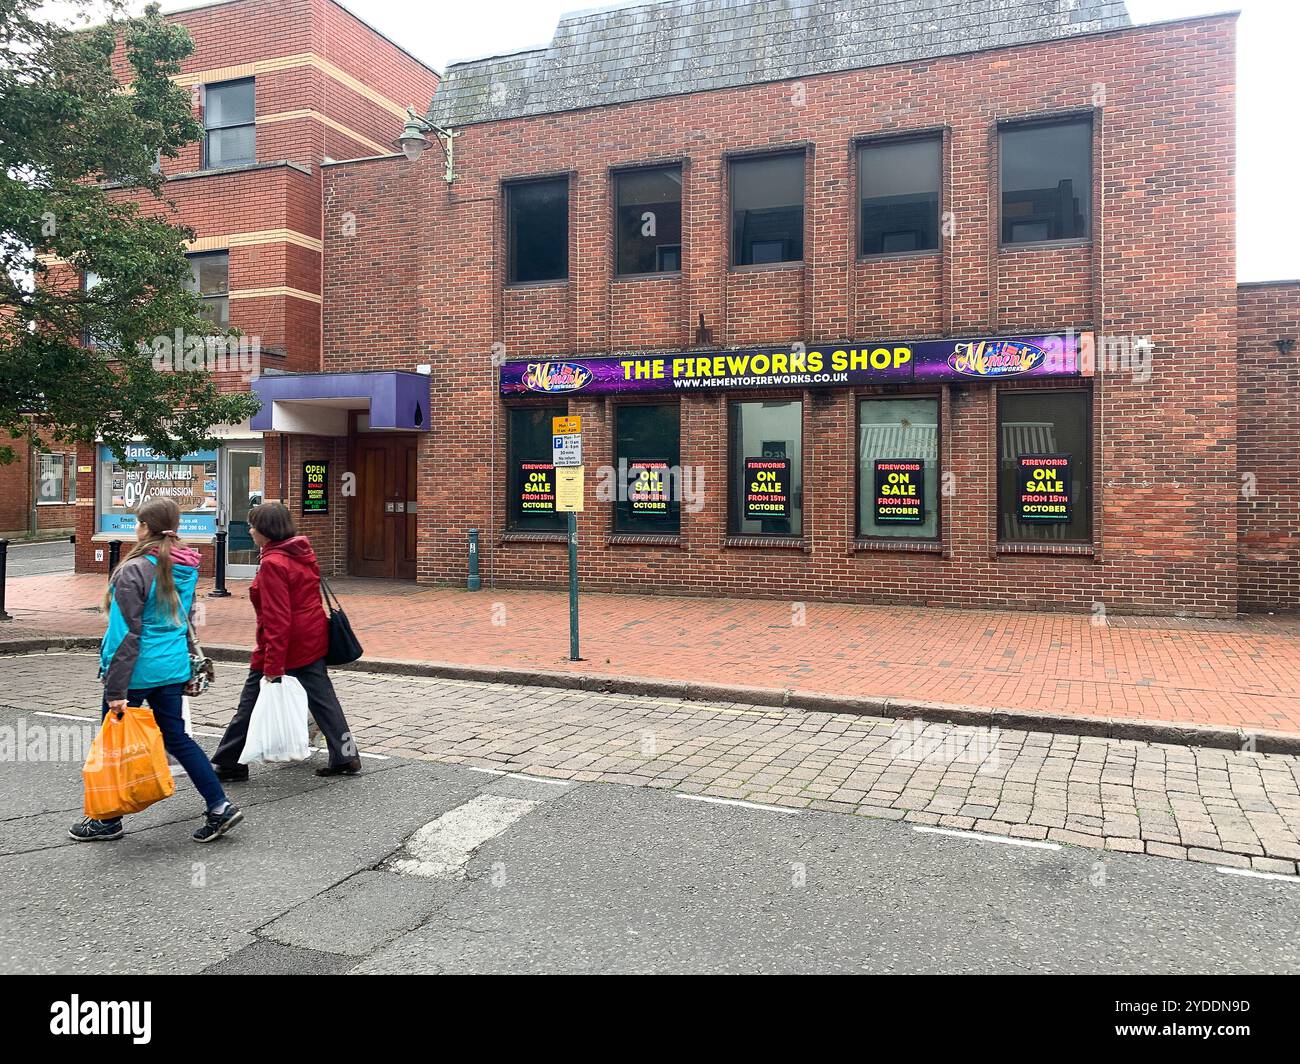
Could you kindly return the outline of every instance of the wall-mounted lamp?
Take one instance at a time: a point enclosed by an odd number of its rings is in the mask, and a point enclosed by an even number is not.
[[[448,183],[454,182],[457,176],[454,170],[454,140],[460,132],[438,126],[417,114],[413,108],[408,106],[407,110],[408,118],[401,135],[396,142],[408,159],[413,162],[418,160],[430,143],[425,134],[432,133],[443,152],[445,160],[444,180]]]

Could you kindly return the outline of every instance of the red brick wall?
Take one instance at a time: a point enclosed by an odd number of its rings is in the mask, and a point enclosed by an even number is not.
[[[1239,429],[1238,451],[1241,480],[1238,493],[1240,608],[1244,611],[1300,608],[1300,280],[1269,285],[1242,285],[1238,294],[1239,353],[1238,358]],[[1289,354],[1282,354],[1275,342],[1290,339],[1295,344]]]
[[[688,347],[701,312],[720,345],[879,338],[1080,330],[1152,337],[1156,355],[1150,381],[1103,369],[1094,380],[1094,551],[1004,551],[996,542],[995,390],[982,384],[946,393],[942,469],[953,474],[956,494],[944,500],[942,552],[865,549],[855,546],[854,401],[850,392],[805,393],[805,541],[803,550],[726,546],[726,408],[718,395],[682,395],[682,461],[704,468],[708,495],[702,512],[684,515],[680,546],[609,545],[610,507],[595,500],[595,475],[580,526],[585,586],[602,589],[950,604],[1228,614],[1237,608],[1237,511],[1221,504],[1237,488],[1234,239],[1234,18],[1219,16],[819,78],[736,89],[466,127],[456,143],[458,182],[445,186],[438,154],[327,169],[326,363],[331,368],[404,368],[432,360],[435,428],[422,446],[420,581],[460,581],[467,528],[484,530],[484,573],[502,584],[559,584],[566,557],[561,543],[505,542],[504,420],[490,358]],[[998,250],[996,124],[1003,118],[1087,112],[1095,121],[1094,237],[1080,244]],[[853,138],[880,132],[945,129],[945,206],[956,228],[938,255],[858,262],[855,253]],[[727,156],[766,146],[808,151],[805,261],[800,267],[738,271],[727,268]],[[609,168],[679,158],[685,152],[682,279],[642,285],[610,280]],[[502,180],[570,173],[570,280],[561,285],[507,288],[500,211]],[[569,412],[583,414],[588,471],[613,460],[607,429],[612,400],[572,399]],[[356,236],[338,237],[335,222],[345,209],[358,215]]]
[[[64,500],[68,497],[72,477],[75,473],[75,452],[66,445],[43,442],[35,450],[29,441],[12,439],[6,435],[1,442],[14,450],[13,463],[0,466],[0,537],[11,538],[30,535],[31,529],[31,515],[36,487],[33,453],[60,453],[64,459]],[[75,504],[42,502],[35,507],[38,533],[73,528],[75,524]]]

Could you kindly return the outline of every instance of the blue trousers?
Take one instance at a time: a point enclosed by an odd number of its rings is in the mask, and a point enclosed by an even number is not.
[[[176,683],[148,689],[133,689],[128,691],[127,699],[128,705],[141,706],[147,703],[162,734],[166,751],[180,763],[204,799],[209,811],[228,800],[204,751],[193,739],[185,733],[182,703],[184,683]],[[101,712],[101,721],[108,711],[108,705],[105,699]]]

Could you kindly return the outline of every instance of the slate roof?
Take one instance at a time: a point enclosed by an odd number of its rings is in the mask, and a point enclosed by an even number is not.
[[[450,65],[428,113],[439,124],[458,126],[930,58],[1130,26],[1123,0],[653,0],[643,3],[564,15],[549,47]]]

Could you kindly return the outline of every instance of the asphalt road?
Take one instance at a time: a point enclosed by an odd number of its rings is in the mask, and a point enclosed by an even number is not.
[[[218,844],[200,847],[188,840],[201,806],[184,776],[174,797],[128,820],[128,836],[116,843],[74,844],[64,830],[80,813],[80,721],[0,708],[0,886],[0,972],[68,972],[1300,972],[1300,882],[1225,875],[1209,865],[1069,847],[1050,849],[916,831],[910,825],[853,816],[691,800],[672,791],[596,783],[566,785],[423,761],[369,758],[360,779],[319,780],[303,765],[255,768],[252,780],[230,792],[247,811],[247,822]],[[16,760],[15,745],[38,753],[52,726],[68,728],[62,760]]]
[[[7,575],[15,577],[48,574],[62,572],[72,572],[74,568],[74,545],[65,538],[58,540],[33,543],[9,544],[7,558]]]

